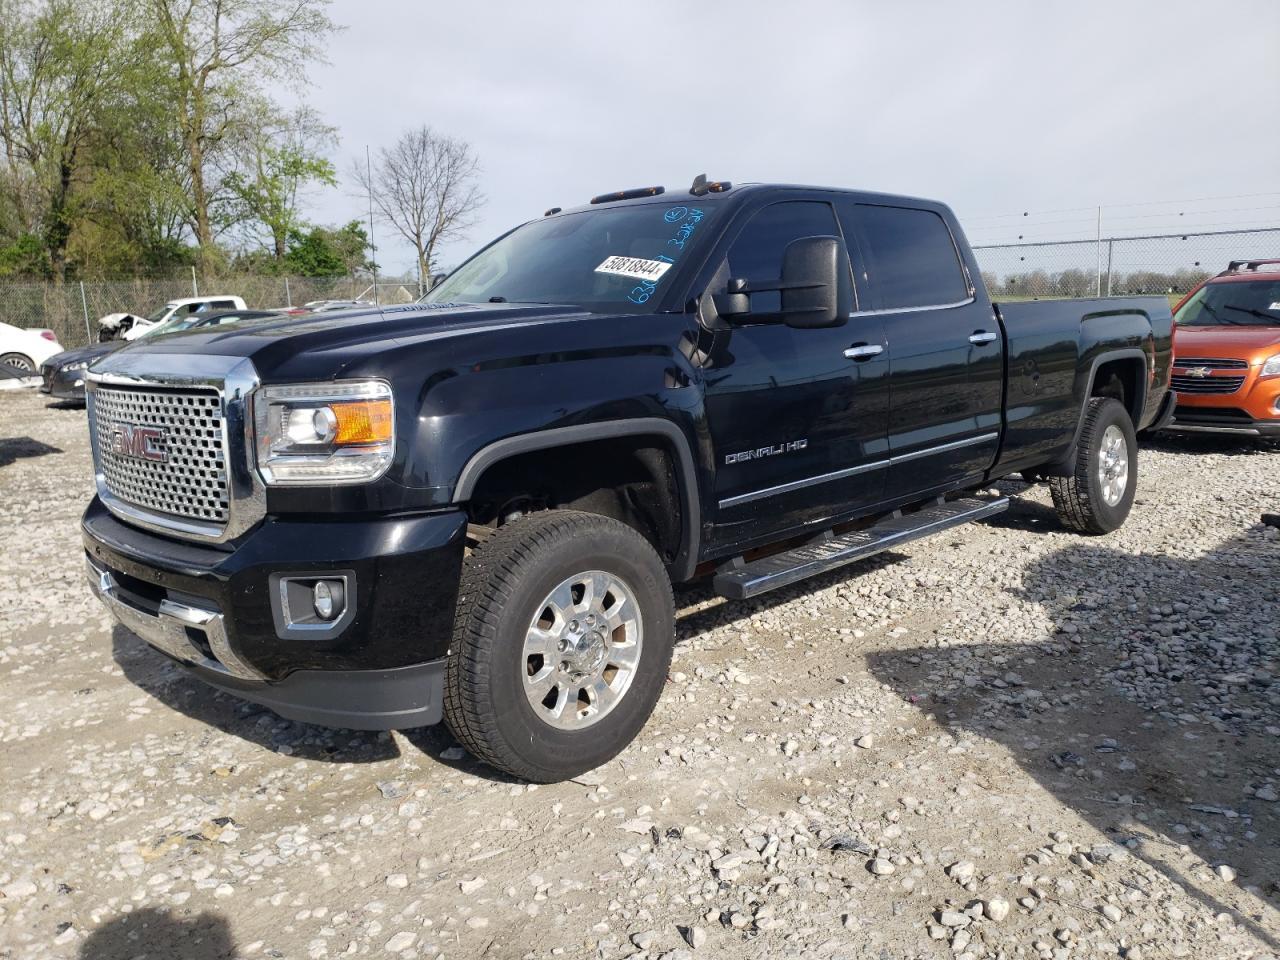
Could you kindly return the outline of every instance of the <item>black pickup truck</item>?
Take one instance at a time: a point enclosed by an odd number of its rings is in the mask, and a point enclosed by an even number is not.
[[[1062,524],[1083,534],[1105,534],[1126,520],[1138,481],[1135,430],[1156,426],[1170,414],[1171,313],[1164,297],[992,304],[954,214],[939,202],[833,189],[705,182],[674,194],[657,187],[606,195],[574,210],[553,209],[479,250],[417,305],[349,310],[141,341],[103,358],[89,370],[89,415],[98,491],[81,522],[91,584],[121,623],[208,683],[301,721],[368,729],[406,728],[444,721],[472,754],[522,779],[555,782],[614,757],[646,723],[667,677],[674,632],[672,585],[710,576],[717,593],[738,601],[1006,508],[1007,500],[981,492],[1002,476],[1048,481]]]

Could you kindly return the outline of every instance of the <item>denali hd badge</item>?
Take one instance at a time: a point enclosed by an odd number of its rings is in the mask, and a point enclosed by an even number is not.
[[[166,434],[162,428],[124,423],[113,423],[110,428],[109,445],[112,452],[123,457],[159,462],[168,462],[168,451],[164,445]]]
[[[808,439],[799,439],[766,447],[729,454],[725,458],[726,465],[751,461],[807,449]]]

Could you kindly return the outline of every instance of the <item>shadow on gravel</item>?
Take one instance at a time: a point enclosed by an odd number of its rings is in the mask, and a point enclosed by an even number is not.
[[[1164,452],[1187,454],[1214,454],[1232,456],[1253,456],[1280,451],[1280,440],[1227,434],[1158,432],[1153,434],[1143,434],[1140,438],[1140,446]]]
[[[266,708],[219,692],[187,674],[179,667],[118,623],[112,633],[113,657],[129,681],[170,708],[204,724],[276,752],[283,752],[301,759],[351,763],[368,763],[397,758],[400,754],[395,741],[389,735],[375,732],[328,728],[284,719]]]
[[[1034,533],[1047,533],[1062,532],[1063,528],[1051,506],[1023,498],[1008,492],[1010,503],[1009,508],[1004,512],[988,518],[982,521],[983,525],[1003,529],[1010,529]]]
[[[227,920],[218,914],[202,913],[190,918],[183,918],[163,909],[143,908],[114,918],[93,931],[81,945],[80,960],[132,960],[139,957],[158,958],[181,958],[185,960],[234,960],[239,956]]]
[[[1119,552],[1093,540],[1055,553],[1028,567],[1021,594],[1051,612],[1058,631],[1038,642],[913,648],[868,655],[870,672],[959,736],[976,735],[998,742],[1044,789],[1215,912],[1225,911],[1274,950],[1280,947],[1274,924],[1280,901],[1280,803],[1244,793],[1275,783],[1280,766],[1280,737],[1265,730],[1280,726],[1280,678],[1275,673],[1278,645],[1274,628],[1280,617],[1280,541],[1240,535],[1196,561]],[[1235,887],[1223,896],[1224,882],[1207,871],[1225,862],[1238,872]]]
[[[29,437],[13,437],[11,438],[0,438],[0,467],[5,467],[20,459],[26,459],[64,452],[60,449]]]

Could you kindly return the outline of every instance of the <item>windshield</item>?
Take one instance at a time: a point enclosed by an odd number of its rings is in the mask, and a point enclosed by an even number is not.
[[[176,317],[146,330],[139,334],[137,339],[176,332],[189,329],[203,318],[193,315],[185,317]]]
[[[1280,277],[1275,280],[1207,284],[1185,303],[1176,315],[1177,325],[1185,326],[1280,326]]]
[[[692,202],[647,204],[585,211],[531,222],[500,239],[461,266],[424,298],[427,303],[535,302],[576,305],[594,311],[651,312],[670,283],[671,268],[687,260],[708,234],[707,224],[715,215],[715,205]]]
[[[154,323],[161,320],[175,308],[175,304],[169,303],[157,309],[145,317],[145,321]]]

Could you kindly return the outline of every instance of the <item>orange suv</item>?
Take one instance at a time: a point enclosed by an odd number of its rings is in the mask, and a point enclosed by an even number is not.
[[[1177,404],[1170,430],[1207,431],[1280,438],[1280,260],[1232,261],[1227,270],[1199,285],[1175,307],[1174,356],[1171,389],[1177,392]]]

